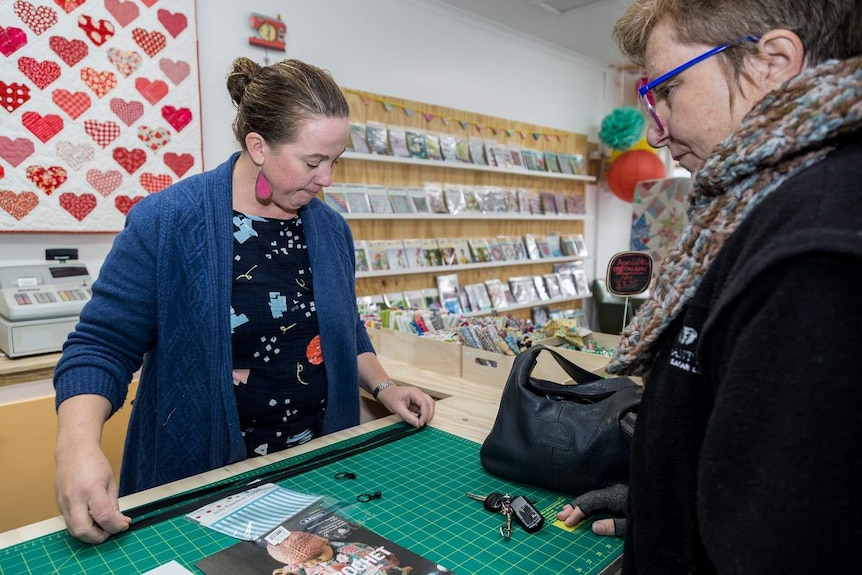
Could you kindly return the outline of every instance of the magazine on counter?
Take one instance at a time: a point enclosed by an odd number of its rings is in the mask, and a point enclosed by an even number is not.
[[[330,573],[421,575],[454,573],[428,559],[400,546],[321,504],[315,504],[288,519],[255,541],[243,541],[198,561],[195,565],[208,575],[238,575],[251,574],[274,575],[320,575]]]

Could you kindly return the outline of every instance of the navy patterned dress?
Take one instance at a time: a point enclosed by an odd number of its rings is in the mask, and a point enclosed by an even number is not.
[[[323,415],[326,404],[326,373],[322,355],[310,264],[301,218],[283,220],[246,215],[235,211],[233,216],[234,232],[234,270],[231,317],[234,379],[240,422],[248,456],[263,455],[303,443],[321,434]]]

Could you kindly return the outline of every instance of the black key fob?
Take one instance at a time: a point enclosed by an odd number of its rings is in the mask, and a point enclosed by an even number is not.
[[[528,500],[522,496],[518,496],[513,498],[510,504],[514,517],[527,533],[533,533],[540,530],[544,523],[544,518]]]

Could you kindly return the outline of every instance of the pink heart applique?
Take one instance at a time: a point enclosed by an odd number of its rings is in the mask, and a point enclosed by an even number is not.
[[[162,109],[162,117],[179,133],[192,119],[192,112],[187,108],[182,108],[176,109],[171,106],[164,106]]]
[[[144,107],[142,103],[137,101],[130,101],[128,102],[119,98],[114,98],[110,100],[110,109],[128,126],[130,126],[142,116],[144,112]]]
[[[178,85],[190,74],[190,65],[183,61],[174,61],[163,57],[159,62],[160,68],[163,72],[171,81],[174,85]]]
[[[164,9],[159,9],[157,12],[158,19],[169,33],[175,38],[187,27],[187,19],[185,15],[181,13],[172,13]]]
[[[103,122],[92,120],[85,120],[84,125],[85,132],[101,147],[105,148],[117,138],[120,134],[120,128],[118,124],[109,121]]]
[[[135,86],[138,91],[151,105],[155,105],[160,100],[167,95],[169,89],[168,84],[160,80],[149,81],[147,78],[139,77],[135,79]]]
[[[13,4],[14,12],[35,34],[40,35],[58,22],[58,16],[55,10],[47,6],[43,6],[35,7],[31,4],[23,0],[18,0]]]
[[[5,136],[0,136],[0,158],[2,158],[14,167],[17,167],[21,162],[34,153],[35,149],[33,142],[25,138],[18,138],[13,140]]]
[[[70,13],[82,5],[87,1],[85,0],[54,0],[57,5],[64,10],[67,14]]]
[[[112,156],[118,164],[126,170],[131,175],[145,163],[146,159],[146,152],[141,149],[135,149],[129,150],[123,147],[119,147],[113,150]]]
[[[160,191],[172,184],[172,178],[168,175],[158,175],[146,172],[139,177],[139,181],[142,187],[149,193],[155,193]]]
[[[171,152],[165,154],[163,161],[177,176],[181,178],[194,164],[194,156],[188,153],[178,154]]]
[[[143,62],[141,55],[134,51],[125,51],[115,48],[109,48],[107,51],[108,60],[114,65],[123,76],[128,77],[140,67]]]
[[[63,168],[59,166],[51,166],[47,167],[33,165],[26,168],[26,172],[27,178],[31,181],[44,193],[49,196],[67,180],[67,171]]]
[[[18,68],[23,73],[40,89],[44,90],[48,85],[60,77],[61,73],[60,66],[54,62],[48,60],[40,62],[33,58],[27,57],[21,57],[18,61]]]
[[[22,47],[27,44],[27,39],[26,34],[22,29],[14,27],[5,28],[0,25],[0,53],[7,57]]]
[[[69,115],[72,119],[76,119],[84,113],[91,105],[90,97],[84,92],[76,92],[72,93],[64,89],[57,89],[52,92],[52,100],[59,108]]]
[[[22,124],[41,141],[45,143],[64,129],[64,123],[61,117],[53,114],[47,114],[44,116],[36,112],[25,112],[22,116]]]
[[[113,16],[122,27],[125,27],[139,16],[139,10],[136,4],[132,1],[114,0],[105,0],[105,7],[109,13]]]
[[[17,193],[7,190],[0,190],[0,207],[17,220],[20,221],[39,205],[39,197],[33,192],[28,191]]]
[[[117,83],[114,73],[109,71],[98,71],[89,67],[83,67],[80,72],[80,77],[94,93],[97,97],[101,98],[115,87]]]
[[[141,28],[134,28],[132,34],[132,38],[144,51],[148,56],[152,57],[166,47],[166,37],[161,33],[157,31],[148,31]]]
[[[8,84],[0,80],[0,105],[9,112],[13,112],[19,107],[30,100],[30,88],[26,84],[12,83]]]
[[[49,38],[49,46],[68,66],[72,67],[88,55],[88,47],[83,41],[75,39],[71,40],[58,36],[53,36]]]
[[[146,196],[137,196],[133,198],[126,196],[122,195],[115,198],[115,205],[116,209],[125,215],[128,215],[129,210],[136,204]]]
[[[87,170],[86,179],[89,184],[104,197],[107,197],[121,185],[123,180],[121,173],[115,170],[110,170],[103,172],[96,169]]]
[[[59,195],[60,205],[68,212],[79,221],[83,221],[95,208],[97,204],[97,200],[94,195],[87,193],[79,195],[69,192]]]
[[[77,144],[66,141],[59,141],[56,147],[57,155],[74,169],[79,169],[80,167],[94,159],[94,150],[89,144],[83,143]]]
[[[137,134],[139,139],[150,149],[155,152],[169,143],[172,135],[170,131],[161,127],[150,127],[142,124],[138,129]]]
[[[85,34],[97,47],[101,46],[109,40],[115,33],[115,29],[112,23],[107,20],[100,20],[94,21],[93,17],[86,15],[81,15],[78,20],[78,25]]]

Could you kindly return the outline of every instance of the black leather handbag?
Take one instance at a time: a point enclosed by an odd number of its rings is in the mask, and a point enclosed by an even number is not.
[[[480,449],[480,461],[485,470],[500,477],[576,496],[589,491],[628,481],[630,443],[637,411],[641,398],[641,386],[628,377],[602,378],[578,366],[551,348],[537,345],[518,355],[508,376],[494,426]],[[533,377],[532,373],[540,353],[549,353],[576,384],[562,384]]]

